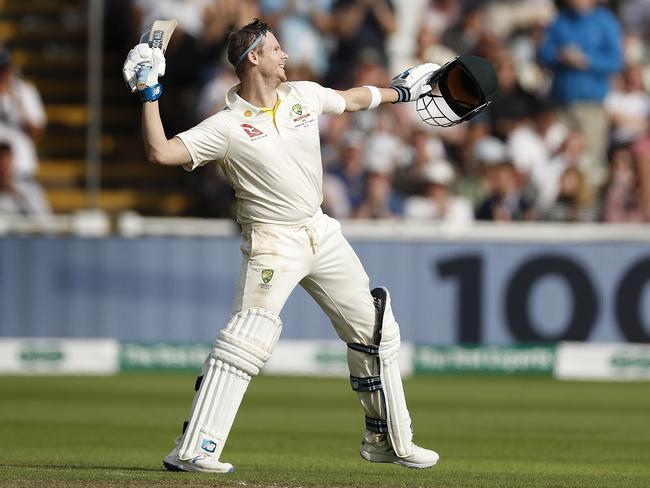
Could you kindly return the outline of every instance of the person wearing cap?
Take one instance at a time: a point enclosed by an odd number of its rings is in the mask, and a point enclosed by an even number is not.
[[[397,361],[400,344],[399,326],[393,315],[388,289],[380,287],[369,290],[369,277],[341,230],[340,223],[322,213],[322,171],[318,116],[372,109],[383,103],[409,102],[433,96],[431,82],[435,79],[443,93],[453,93],[457,99],[432,101],[449,125],[463,120],[488,103],[483,88],[474,86],[474,80],[486,73],[486,66],[475,60],[459,60],[439,74],[440,66],[428,63],[408,69],[393,79],[389,88],[362,86],[339,92],[309,81],[288,81],[285,69],[288,57],[267,25],[258,19],[230,33],[227,52],[241,82],[226,95],[227,108],[168,140],[160,119],[157,100],[163,92],[157,77],[164,74],[165,60],[161,50],[142,43],[129,52],[123,69],[124,79],[135,93],[139,74],[148,72],[145,88],[138,93],[143,103],[142,119],[145,149],[150,162],[193,169],[214,161],[221,165],[235,191],[239,206],[238,219],[242,227],[242,268],[231,318],[219,333],[195,386],[196,391],[189,418],[172,451],[162,460],[167,470],[229,473],[234,466],[219,459],[249,382],[257,375],[271,355],[283,327],[279,315],[292,290],[299,284],[310,294],[329,317],[339,337],[347,343],[351,387],[358,395],[366,420],[359,453],[366,461],[397,464],[414,468],[428,468],[438,463],[438,453],[415,445]]]
[[[417,195],[407,198],[404,207],[404,218],[418,220],[429,220],[452,225],[463,225],[473,222],[473,208],[467,199],[454,195],[451,188],[455,178],[455,172],[451,164],[443,158],[429,162],[423,173],[424,179],[424,190],[421,195]]]

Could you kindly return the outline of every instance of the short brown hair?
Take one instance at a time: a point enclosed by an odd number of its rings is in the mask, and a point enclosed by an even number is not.
[[[228,36],[227,54],[229,62],[234,66],[238,77],[241,73],[244,65],[243,61],[239,62],[241,56],[255,41],[260,35],[265,36],[267,32],[271,32],[269,25],[256,18],[250,23],[238,29],[232,30]],[[261,42],[256,49],[258,49],[265,43],[263,38]]]

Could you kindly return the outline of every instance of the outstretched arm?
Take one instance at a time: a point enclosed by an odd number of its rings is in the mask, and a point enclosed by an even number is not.
[[[433,87],[429,85],[429,81],[440,66],[432,63],[426,63],[408,69],[394,77],[391,81],[391,88],[380,88],[369,86],[357,87],[342,91],[337,91],[345,100],[345,111],[352,112],[374,108],[381,104],[414,101],[431,91]]]
[[[362,87],[357,87],[342,91],[336,91],[345,99],[346,105],[345,111],[350,112],[354,112],[368,109],[372,100],[372,96],[371,89],[364,86]],[[398,93],[392,88],[377,88],[380,96],[380,104],[387,103],[394,103],[398,101]]]

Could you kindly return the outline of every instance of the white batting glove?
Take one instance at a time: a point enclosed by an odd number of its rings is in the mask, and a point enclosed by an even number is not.
[[[158,84],[158,77],[164,75],[166,66],[164,55],[160,48],[152,48],[146,43],[142,43],[137,45],[129,51],[122,70],[124,79],[132,92],[140,91]]]
[[[394,103],[414,101],[418,99],[430,92],[433,87],[429,85],[429,81],[433,75],[441,66],[431,63],[426,63],[409,68],[396,76],[390,81],[390,86],[398,92],[398,100]]]

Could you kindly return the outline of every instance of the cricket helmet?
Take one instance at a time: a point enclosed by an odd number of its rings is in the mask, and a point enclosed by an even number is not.
[[[434,73],[429,83],[433,87],[432,91],[416,101],[416,110],[424,122],[434,126],[449,127],[470,119],[475,116],[490,104],[497,90],[498,84],[496,73],[492,65],[482,57],[474,56],[459,56],[447,63]]]

